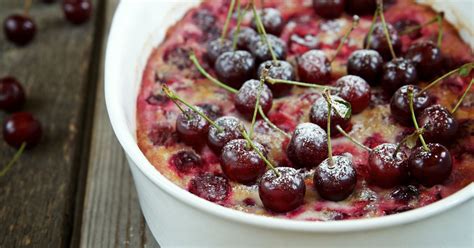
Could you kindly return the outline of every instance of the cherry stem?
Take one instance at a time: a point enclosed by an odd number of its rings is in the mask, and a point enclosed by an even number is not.
[[[266,32],[263,24],[261,20],[260,16],[257,12],[255,5],[254,0],[252,0],[252,8],[254,16],[256,23],[257,28],[261,36],[261,37],[268,47],[269,50],[273,61],[277,61],[277,58],[274,51],[272,46],[269,41],[267,37],[267,33]]]
[[[381,19],[384,31],[389,48],[393,59],[397,58],[394,50],[392,44],[390,36],[388,29],[387,23],[386,23],[383,11],[383,2],[382,0],[378,0],[379,15]]]
[[[260,107],[260,102],[261,94],[263,90],[264,82],[265,84],[264,76],[266,73],[264,70],[262,77],[261,77],[257,95],[254,111],[251,124],[250,133],[250,137],[253,138],[254,129],[257,115],[259,107]],[[263,69],[266,70],[268,73],[268,70],[267,69]]]
[[[449,77],[454,74],[458,73],[461,69],[470,67],[471,69],[474,68],[474,62],[472,62],[463,65],[449,72],[438,78],[426,86],[420,91],[417,94],[417,96],[421,95],[421,94],[434,86],[438,83],[445,79],[445,78]]]
[[[336,87],[319,85],[317,84],[313,84],[296,81],[280,79],[270,78],[271,77],[266,77],[265,79],[268,83],[273,84],[287,84],[299,86],[303,87],[316,88],[322,90],[331,89],[329,90],[334,90],[338,89]]]
[[[453,109],[452,108],[451,114],[454,114],[460,106],[462,102],[468,93],[472,86],[474,82],[474,79],[472,79],[469,84],[462,96]]]
[[[360,142],[356,140],[352,137],[339,126],[341,125],[337,125],[336,128],[337,130],[353,143],[362,148],[370,152],[372,152],[372,149],[366,146]]]
[[[415,132],[411,134],[404,137],[398,144],[393,155],[391,156],[394,158],[396,158],[396,155],[400,150],[403,144],[405,144],[411,136],[416,134],[417,135],[423,134],[424,130],[425,129],[422,128],[415,130]]]
[[[24,151],[26,147],[26,142],[23,142],[20,147],[19,150],[15,153],[13,157],[9,162],[0,172],[0,178],[4,176],[12,167],[20,157],[21,155]]]
[[[365,49],[368,49],[370,45],[370,43],[372,36],[373,32],[377,19],[379,15],[379,8],[377,7],[375,11],[371,25],[369,29],[369,31],[367,37],[367,41]]]
[[[344,44],[347,40],[352,31],[358,26],[360,20],[359,16],[355,15],[354,14],[352,24],[349,30],[345,33],[338,46],[335,53],[330,62],[332,65],[332,63],[340,52]]]
[[[194,53],[192,53],[189,58],[193,63],[201,74],[203,75],[209,80],[218,86],[234,94],[238,92],[239,91],[221,82],[206,72],[205,70],[200,64],[197,58]]]
[[[279,176],[281,176],[281,175],[275,168],[271,162],[262,154],[260,150],[256,148],[253,142],[245,130],[245,129],[242,128],[241,133],[244,138],[248,143],[251,147],[266,164],[269,167]]]
[[[24,12],[25,16],[29,16],[29,12],[32,2],[32,0],[25,0],[24,3]]]
[[[330,95],[329,90],[325,90],[324,94],[323,94],[327,102],[328,110],[328,114],[327,119],[328,117],[327,124],[327,136],[328,142],[327,140],[328,148],[328,156],[329,166],[331,167],[334,165],[333,160],[332,152],[331,137],[331,123],[332,105],[332,101]]]
[[[261,106],[259,106],[259,113],[262,117],[262,118],[269,126],[277,131],[283,135],[289,138],[291,138],[291,135],[290,135],[281,129],[272,122],[265,114]]]
[[[401,32],[400,31],[400,35],[404,35],[409,34],[420,29],[424,27],[432,24],[438,22],[439,15],[444,15],[444,12],[440,12],[437,16],[427,22],[423,23],[423,24],[410,27],[407,28]]]
[[[418,123],[416,119],[413,103],[414,96],[413,92],[413,88],[414,87],[410,86],[408,88],[408,96],[409,104],[411,115],[415,128],[417,131],[420,130]],[[419,137],[423,147],[425,151],[429,151],[429,149],[423,137],[422,133],[419,133]]]
[[[438,30],[437,46],[441,49],[443,37],[443,25],[444,13],[442,12],[441,14],[437,16]]]
[[[241,25],[243,18],[243,14],[246,10],[247,9],[243,10],[242,9],[240,5],[240,0],[237,0],[238,8],[238,16],[236,28],[233,35],[232,48],[232,49],[234,52],[237,48],[237,44],[239,33],[240,33]]]
[[[180,97],[172,91],[171,91],[167,85],[163,85],[162,88],[163,88],[163,92],[177,105],[179,105],[175,102],[178,101],[182,103],[188,107],[190,109],[199,115],[207,121],[213,126],[220,132],[224,131],[221,127],[217,125],[214,121],[201,111],[200,111],[194,106],[190,104],[186,101]]]
[[[223,43],[226,37],[228,28],[233,12],[235,5],[236,0],[231,0],[231,3],[229,8],[222,32],[220,40],[222,44]]]

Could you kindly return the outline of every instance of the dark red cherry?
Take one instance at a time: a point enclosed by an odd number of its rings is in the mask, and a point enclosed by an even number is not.
[[[249,46],[249,50],[255,57],[258,63],[261,63],[265,61],[272,60],[272,57],[269,49],[265,41],[260,36],[256,36],[251,41]],[[285,60],[287,55],[287,48],[285,42],[279,38],[273,35],[267,35],[268,40],[271,45],[277,59],[280,60]]]
[[[337,90],[336,94],[340,97],[347,101],[351,104],[352,109],[352,113],[356,114],[361,112],[368,107],[370,101],[371,95],[371,88],[369,84],[362,78],[358,76],[346,75],[337,80],[336,84]]]
[[[223,39],[223,40],[219,38],[211,41],[207,44],[207,50],[206,57],[210,64],[213,66],[219,56],[224,53],[233,51],[232,46],[232,42],[231,40]]]
[[[347,0],[345,8],[348,13],[352,14],[363,15],[367,15],[372,14],[375,12],[376,6],[376,0]]]
[[[313,7],[316,13],[317,14],[322,17],[327,19],[331,19],[336,18],[341,16],[344,11],[345,4],[345,0],[313,0]]]
[[[176,130],[178,134],[179,139],[185,143],[192,146],[198,146],[202,145],[206,143],[206,139],[209,128],[209,123],[202,117],[191,109],[187,109],[184,113],[179,114],[176,120]],[[203,112],[203,110],[199,108],[196,109]]]
[[[184,173],[188,173],[194,170],[199,169],[203,166],[203,163],[201,157],[193,151],[180,151],[172,156],[170,160],[170,164],[178,170],[179,172]]]
[[[328,152],[327,139],[327,135],[325,131],[319,126],[311,123],[303,123],[298,125],[293,133],[292,137],[287,148],[287,155],[289,159],[293,164],[297,168],[312,168],[316,166],[327,157]]]
[[[276,169],[280,175],[278,175],[272,170],[268,170],[262,177],[259,183],[259,195],[265,208],[271,211],[281,213],[292,211],[300,206],[304,203],[304,199],[306,188],[303,177],[294,168],[284,167],[277,167]]]
[[[404,152],[398,151],[396,155],[394,155],[398,145],[393,144],[385,143],[374,148],[369,154],[368,165],[369,163],[369,171],[371,182],[376,185],[383,188],[391,188],[402,184],[407,181],[409,176],[408,171],[407,161],[408,157]]]
[[[31,114],[27,112],[17,112],[6,118],[3,125],[3,136],[6,143],[13,147],[17,148],[21,147],[23,143],[26,143],[26,148],[32,148],[38,144],[42,136],[42,127],[40,122]]]
[[[451,173],[452,169],[452,159],[450,154],[447,148],[437,143],[429,143],[427,145],[430,151],[425,151],[423,147],[417,147],[411,154],[409,158],[409,168],[412,176],[419,182],[426,187],[430,187],[434,185],[439,184],[446,180]]]
[[[11,77],[5,77],[0,79],[0,109],[12,112],[21,109],[25,102],[25,94],[23,88],[19,82],[15,78]]]
[[[400,33],[401,33],[409,29],[420,26],[420,24],[418,21],[410,19],[403,18],[395,22],[394,25],[395,29]],[[422,36],[421,29],[417,29],[407,34],[410,39],[414,40],[419,38]]]
[[[375,24],[371,38],[370,43],[368,47],[370,49],[375,50],[387,61],[393,58],[392,57],[388,43],[386,37],[383,26],[381,22]],[[401,40],[399,36],[397,31],[391,24],[387,23],[387,29],[388,29],[391,41],[395,54],[399,54],[401,50],[402,46]],[[364,47],[367,47],[367,35],[364,40]]]
[[[81,24],[86,22],[90,19],[92,12],[92,2],[89,0],[63,0],[63,4],[62,5],[65,18],[70,22],[74,24]]]
[[[223,114],[222,109],[220,106],[213,104],[206,103],[202,104],[198,104],[197,106],[201,108],[206,115],[212,120],[214,120],[222,116]]]
[[[350,56],[348,60],[347,68],[348,74],[357,76],[361,77],[367,81],[371,85],[377,85],[381,79],[383,67],[384,63],[383,64],[383,59],[377,51],[373,50],[367,50],[357,50],[353,52]]]
[[[217,59],[215,64],[215,68],[216,74],[219,80],[226,83],[232,87],[239,88],[245,82],[253,77],[255,69],[255,59],[249,52],[241,50],[236,50],[238,51],[226,52],[220,55]]]
[[[4,22],[4,32],[7,39],[19,46],[23,46],[27,44],[32,41],[35,36],[36,32],[36,25],[34,21],[29,17],[24,15],[15,14],[7,17]]]
[[[329,159],[325,160],[315,168],[313,181],[317,192],[324,199],[332,201],[340,201],[345,199],[351,195],[357,182],[357,176],[351,159],[345,156],[333,156],[333,163],[331,166]]]
[[[283,29],[285,24],[282,16],[280,11],[276,9],[272,8],[266,8],[262,10],[264,11],[259,11],[260,17],[265,30],[268,34],[272,34],[278,36],[280,35]],[[255,21],[254,20],[251,24],[254,29],[257,30]]]
[[[426,141],[432,143],[437,143],[448,144],[454,142],[455,140],[458,129],[458,122],[454,117],[449,110],[442,106],[437,104],[438,105],[433,105],[424,109],[418,117],[418,122],[421,128],[425,129],[424,130],[423,136]]]
[[[224,116],[215,120],[215,123],[223,130],[218,130],[215,126],[210,126],[208,134],[208,143],[209,147],[215,151],[216,153],[220,154],[221,149],[230,141],[235,139],[239,139],[244,138],[240,132],[242,124],[238,118],[230,116]]]
[[[442,57],[441,52],[437,45],[431,41],[420,41],[412,44],[409,48],[405,57],[410,60],[415,64],[417,72],[418,77],[423,80],[430,80],[434,78],[442,69],[443,58]]]
[[[314,102],[310,111],[310,121],[315,124],[321,127],[327,127],[328,115],[328,108],[326,99],[324,97],[320,97]],[[335,136],[339,133],[336,128],[337,125],[341,126],[345,130],[350,122],[350,116],[347,118],[342,117],[338,114],[333,106],[331,113],[331,136]],[[332,95],[331,97],[333,101],[348,102],[338,96]]]
[[[409,106],[408,93],[408,87],[413,87],[413,94],[414,96],[413,101],[413,105],[416,116],[419,116],[419,113],[429,106],[433,104],[434,100],[432,96],[426,91],[418,95],[421,90],[418,86],[409,85],[405,85],[400,88],[396,91],[392,97],[390,104],[391,114],[394,119],[401,124],[407,126],[412,126],[413,123]]]
[[[231,186],[228,180],[224,177],[220,175],[216,175],[208,173],[204,173],[206,174],[201,174],[197,176],[191,180],[188,186],[188,191],[195,195],[212,202],[221,203],[227,200],[232,190]]]
[[[259,80],[252,79],[245,82],[239,90],[235,97],[234,103],[237,110],[245,117],[251,119],[253,116],[258,95],[259,95],[260,86],[261,84]],[[273,102],[273,96],[271,90],[265,83],[260,94],[259,106],[260,105],[265,114],[269,112],[272,106]]]
[[[409,84],[417,84],[417,72],[415,67],[413,63],[409,60],[402,58],[398,58],[386,63],[383,68],[382,78],[381,81],[381,85],[385,92],[390,94],[394,92],[402,86]]]
[[[332,72],[331,64],[328,58],[322,50],[310,50],[305,53],[301,56],[297,58],[298,74],[301,80],[308,83],[319,84],[326,84],[330,82],[331,76],[331,70]]]
[[[48,4],[55,2],[55,0],[41,0],[45,3],[49,3]]]
[[[268,75],[270,78],[277,79],[290,80],[294,81],[296,77],[295,75],[295,71],[292,65],[286,61],[279,60],[275,61],[269,60],[259,65],[258,71],[258,78],[260,78],[264,69],[268,67]],[[285,96],[289,94],[293,86],[289,84],[268,84],[273,94],[273,96],[277,98]]]
[[[249,185],[254,184],[257,180],[266,171],[266,165],[263,159],[261,159],[257,152],[250,146],[247,140],[243,139],[237,139],[229,142],[224,146],[220,157],[221,163],[221,167],[225,175],[231,180],[242,184]],[[262,154],[266,154],[265,148],[260,144],[254,141],[254,145]]]
[[[251,41],[258,36],[257,32],[253,29],[249,27],[246,27],[242,26],[237,36],[237,47],[240,49],[245,50],[249,50],[249,46]],[[233,28],[229,34],[228,36],[229,40],[233,41],[233,38],[237,28]]]

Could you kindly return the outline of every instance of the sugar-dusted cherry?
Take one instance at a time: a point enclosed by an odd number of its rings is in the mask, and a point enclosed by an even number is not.
[[[313,182],[318,194],[324,199],[332,201],[340,201],[345,199],[351,195],[357,182],[357,175],[352,163],[351,159],[345,156],[333,156],[331,161],[329,158],[325,160],[315,168]]]
[[[361,77],[367,81],[371,85],[377,85],[381,78],[384,64],[383,59],[377,51],[373,50],[365,49],[361,49],[353,52],[348,59],[347,66],[347,70],[349,75],[355,75]]]
[[[310,112],[310,121],[315,124],[321,127],[326,127],[328,122],[328,106],[325,97],[321,97],[315,101],[312,106]],[[344,130],[349,126],[351,116],[342,116],[337,112],[335,107],[333,105],[331,113],[331,130],[335,130],[337,125],[341,126]],[[351,105],[347,101],[338,96],[334,95],[330,97],[335,101],[344,102],[348,105]],[[340,132],[332,132],[333,137]]]
[[[249,45],[249,50],[255,57],[258,63],[261,63],[273,59],[269,47],[265,41],[259,36],[255,36],[252,40]],[[279,38],[270,34],[266,36],[268,41],[271,45],[277,60],[285,60],[287,55],[287,48],[285,42]]]
[[[226,201],[231,193],[232,188],[227,178],[222,176],[208,173],[204,173],[198,175],[191,180],[188,186],[188,191],[195,195],[212,202],[218,203],[222,203]]]
[[[280,11],[274,8],[266,8],[259,12],[261,20],[266,32],[277,36],[280,35],[285,25],[285,23],[282,16]],[[257,27],[255,20],[251,24],[254,29],[258,30]]]
[[[297,58],[297,64],[298,74],[302,82],[317,84],[328,84],[331,78],[331,74],[332,70],[330,61],[326,55],[322,50],[310,50]]]
[[[271,91],[269,87],[265,84],[261,85],[261,81],[250,79],[244,83],[235,96],[234,103],[237,110],[246,118],[251,119],[254,113],[255,108],[258,96],[260,96],[259,104],[265,114],[269,112],[272,106],[273,102],[273,96]]]
[[[208,143],[209,147],[215,151],[216,153],[220,153],[222,148],[231,140],[238,139],[242,138],[242,135],[240,131],[242,124],[240,120],[235,117],[229,116],[224,116],[215,120],[215,124],[222,130],[220,130],[215,126],[210,126],[208,134]]]
[[[418,93],[422,90],[417,86],[410,85],[406,85],[401,87],[396,91],[392,97],[390,102],[390,106],[391,114],[394,119],[401,124],[406,126],[410,126],[412,122],[409,105],[408,92],[408,87],[413,87],[414,98],[413,100],[415,113],[418,114],[422,111],[429,106],[433,104],[434,100],[432,96],[427,92],[425,91],[420,94]]]
[[[385,92],[390,93],[390,94],[394,92],[402,86],[409,84],[416,84],[418,79],[417,72],[415,65],[410,60],[403,58],[396,58],[386,63],[383,67],[382,77],[381,81],[381,85]]]
[[[216,61],[218,57],[222,54],[226,52],[230,52],[233,50],[232,47],[232,41],[227,39],[219,39],[221,38],[210,41],[211,42],[207,43],[206,52],[206,57],[210,64],[213,65]]]
[[[17,112],[6,118],[3,124],[3,137],[7,144],[18,149],[23,145],[21,144],[26,144],[26,148],[31,148],[37,145],[41,139],[42,135],[42,126],[40,122],[30,113],[26,112]]]
[[[322,17],[328,19],[332,19],[340,17],[344,11],[345,4],[345,0],[313,0],[313,7],[316,13],[317,14]]]
[[[451,113],[451,112],[441,105],[437,104],[428,107],[419,114],[417,119],[419,123],[420,127],[424,129],[423,135],[427,142],[436,143],[448,144],[454,142],[455,140],[458,129],[458,122]]]
[[[442,68],[443,59],[442,56],[441,51],[437,45],[431,41],[426,40],[413,43],[408,49],[407,53],[405,57],[413,62],[416,67],[418,77],[423,80],[430,80],[439,73]]]
[[[367,35],[364,40],[364,47],[368,47],[370,49],[375,50],[387,61],[393,58],[390,49],[384,30],[383,23],[376,23],[374,26],[373,32],[370,38],[369,42]],[[395,54],[399,54],[401,50],[402,46],[401,40],[396,29],[392,25],[387,23],[387,27],[392,47],[393,47]]]
[[[65,18],[70,22],[77,25],[87,22],[90,18],[92,14],[92,7],[93,9],[92,2],[89,0],[63,0],[62,6]]]
[[[407,181],[409,176],[408,171],[408,167],[407,163],[408,157],[405,153],[401,151],[397,151],[397,145],[388,143],[385,143],[378,146],[371,150],[368,161],[369,165],[369,172],[370,178],[372,183],[380,187],[385,188],[391,188],[402,184]]]
[[[231,41],[235,35],[237,35],[237,47],[240,49],[245,50],[249,50],[249,46],[251,41],[258,36],[257,32],[252,28],[251,27],[247,27],[241,26],[238,34],[234,33],[238,30],[236,28],[232,29],[228,36]]]
[[[236,139],[229,142],[224,146],[220,157],[221,163],[221,167],[224,173],[230,180],[247,185],[254,184],[266,170],[266,166],[265,162],[254,150],[245,139]],[[266,154],[265,148],[260,144],[254,141],[253,144],[262,154]]]
[[[215,68],[216,74],[219,80],[228,84],[233,87],[238,88],[245,82],[253,77],[255,70],[255,66],[256,66],[254,57],[249,52],[242,50],[238,50],[236,51],[226,52],[220,55],[217,59],[215,63]]]
[[[303,177],[296,169],[288,167],[278,167],[274,169],[278,171],[279,175],[273,170],[268,170],[262,177],[259,183],[259,195],[265,208],[271,211],[281,213],[292,211],[300,206],[304,203],[304,198],[306,190],[306,186]]]
[[[209,122],[193,110],[188,109],[183,113],[179,114],[176,120],[176,130],[181,141],[189,145],[194,146],[199,146],[205,144],[205,142],[209,128]],[[201,108],[197,107],[196,110],[203,112]]]
[[[412,176],[419,182],[426,187],[430,187],[444,182],[448,178],[451,173],[452,169],[452,159],[450,153],[447,148],[440,144],[436,143],[430,143],[426,145],[428,149],[421,146],[412,151],[410,156],[408,165]]]
[[[7,39],[19,46],[23,46],[26,45],[32,41],[36,34],[36,25],[32,18],[29,17],[29,16],[17,14],[14,14],[7,17],[4,21],[4,32]]]
[[[327,157],[328,149],[327,140],[328,138],[326,132],[319,126],[315,124],[311,123],[303,123],[298,125],[293,133],[290,141],[287,148],[287,155],[289,159],[296,168],[312,168],[316,166]]]
[[[371,95],[371,88],[369,84],[362,78],[358,76],[346,75],[337,80],[336,85],[337,89],[336,94],[343,99],[349,102],[352,108],[352,113],[356,114],[361,112],[368,107],[370,101]]]
[[[259,66],[257,75],[260,79],[263,71],[266,67],[268,70],[268,77],[275,79],[289,80],[293,81],[296,77],[295,75],[295,71],[292,65],[286,61],[280,60],[276,61],[270,60],[263,63]],[[272,92],[274,97],[278,98],[287,95],[291,91],[292,85],[288,84],[270,84],[269,86]]]
[[[12,111],[16,111],[20,109],[24,105],[25,101],[25,95],[24,90],[20,83],[16,79],[12,77],[5,77],[0,79],[0,110]]]

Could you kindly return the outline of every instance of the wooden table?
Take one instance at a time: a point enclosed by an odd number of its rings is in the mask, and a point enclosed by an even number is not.
[[[24,154],[7,175],[0,179],[0,248],[21,247],[159,247],[147,227],[139,207],[136,191],[124,154],[111,129],[105,108],[103,86],[103,63],[108,31],[118,0],[93,0],[94,7],[93,16],[85,25],[77,26],[71,25],[64,19],[59,0],[52,4],[46,4],[34,0],[30,13],[36,22],[38,31],[35,40],[26,47],[17,47],[7,41],[2,31],[0,35],[0,77],[11,75],[21,81],[27,93],[27,103],[24,110],[31,112],[43,123],[44,136],[40,145]],[[22,0],[0,0],[0,20],[13,13],[21,12]],[[0,140],[0,166],[4,166],[16,151]],[[0,112],[0,121],[6,117],[7,113]]]

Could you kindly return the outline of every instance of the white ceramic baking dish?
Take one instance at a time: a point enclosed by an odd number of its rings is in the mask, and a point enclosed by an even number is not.
[[[327,222],[307,222],[286,220],[252,215],[226,208],[201,199],[180,188],[168,180],[155,169],[141,152],[136,143],[136,100],[139,89],[143,71],[152,48],[158,45],[162,40],[168,27],[180,19],[189,8],[198,4],[199,0],[122,0],[116,12],[108,41],[105,70],[105,90],[108,113],[115,133],[127,155],[138,193],[142,211],[153,234],[162,247],[334,247],[397,247],[401,246],[452,247],[474,247],[474,183],[449,197],[426,207],[390,216],[370,219]],[[450,20],[456,22],[463,22],[463,18],[467,18],[467,24],[472,30],[473,20],[469,10],[473,8],[472,0],[459,1],[440,1]],[[463,30],[463,38],[472,37],[472,31]]]

